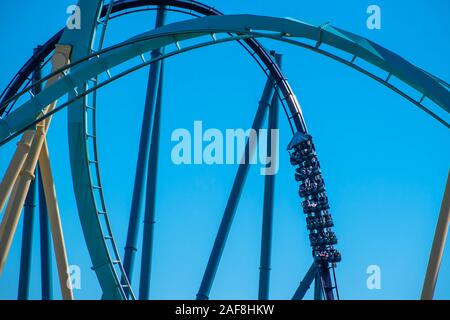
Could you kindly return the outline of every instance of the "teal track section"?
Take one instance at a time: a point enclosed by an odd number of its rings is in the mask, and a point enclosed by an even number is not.
[[[82,99],[76,100],[68,109],[68,131],[71,167],[76,200],[79,216],[85,239],[92,263],[92,268],[96,274],[103,293],[102,299],[112,300],[127,299],[123,289],[120,284],[118,275],[113,264],[121,261],[115,261],[109,249],[105,239],[106,230],[103,229],[100,222],[101,214],[96,204],[91,186],[91,177],[89,169],[87,146],[85,142],[86,136],[86,96]],[[60,40],[60,44],[70,44],[72,48],[72,61],[80,60],[90,54],[95,35],[98,20],[102,6],[102,0],[80,0],[78,4],[83,15],[81,21],[81,29],[70,30],[66,28]],[[78,93],[83,92],[86,88],[86,81],[76,82]],[[69,101],[78,94],[69,90],[68,95]]]
[[[78,210],[86,244],[103,294],[103,299],[126,299],[125,289],[120,283],[120,276],[115,265],[121,267],[121,262],[108,245],[105,239],[111,232],[109,223],[106,228],[102,227],[101,220],[105,218],[105,212],[100,212],[96,205],[88,161],[86,139],[86,98],[82,93],[87,89],[86,84],[89,80],[127,61],[157,48],[182,41],[218,33],[246,35],[270,38],[295,44],[294,39],[304,38],[332,46],[362,59],[395,76],[420,92],[446,111],[450,113],[450,95],[447,87],[431,75],[413,65],[394,53],[366,39],[343,30],[328,25],[316,26],[292,19],[250,15],[229,15],[204,17],[170,24],[142,34],[101,52],[90,59],[84,59],[90,54],[100,12],[102,8],[102,0],[82,0],[78,3],[83,13],[82,30],[65,30],[59,44],[72,45],[72,61],[83,61],[73,65],[64,77],[14,110],[7,116],[0,120],[0,142],[34,122],[45,106],[67,94],[69,101],[74,101],[68,107],[69,141],[72,176]],[[296,99],[285,99],[292,117],[302,114]]]

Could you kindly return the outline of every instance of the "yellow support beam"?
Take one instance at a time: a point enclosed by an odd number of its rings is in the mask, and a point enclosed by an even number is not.
[[[1,273],[5,262],[8,255],[10,245],[6,247],[6,243],[11,240],[7,240],[12,237],[15,232],[6,232],[11,230],[17,223],[11,219],[15,218],[19,219],[11,214],[12,210],[9,206],[12,205],[12,202],[9,202],[4,215],[2,221],[0,228],[1,233],[0,234],[0,275]],[[11,195],[11,199],[16,199],[18,190],[18,186],[16,183],[12,190]],[[5,246],[2,245],[5,244]]]
[[[53,176],[51,170],[48,148],[46,141],[45,140],[39,157],[39,164],[41,172],[42,181],[47,207],[50,223],[58,272],[61,291],[64,300],[74,300],[72,289],[69,272],[69,268],[64,238],[55,188]]]
[[[433,298],[439,270],[444,250],[450,221],[450,170],[449,172],[445,190],[440,211],[433,242],[428,265],[423,287],[421,298],[423,300],[432,300]]]
[[[38,159],[45,137],[46,132],[45,127],[45,123],[41,122],[36,127],[35,136],[28,155],[22,169],[14,186],[13,196],[9,200],[8,204],[6,208],[5,217],[7,218],[2,231],[3,233],[0,239],[0,272],[2,272],[17,226],[21,213],[31,182],[35,178],[34,174]]]
[[[9,196],[14,184],[25,161],[27,155],[30,149],[31,145],[34,135],[34,130],[27,130],[23,135],[21,139],[18,143],[14,155],[0,184],[0,212],[2,211],[8,197]]]
[[[27,155],[31,147],[32,142],[34,137],[34,129],[32,130],[28,130],[23,134],[21,139],[18,143],[14,155],[0,184],[0,212],[2,211],[7,199],[10,194],[11,198],[15,196],[15,192],[13,195],[11,192],[25,161]],[[0,242],[3,235],[6,224],[6,222],[10,217],[6,214],[11,212],[7,210],[4,215],[4,216],[0,225]]]

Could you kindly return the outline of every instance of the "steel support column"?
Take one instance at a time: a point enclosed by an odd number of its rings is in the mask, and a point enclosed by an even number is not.
[[[135,255],[137,249],[138,223],[140,219],[143,199],[142,194],[145,186],[144,183],[146,175],[146,166],[148,162],[150,145],[149,144],[152,119],[156,101],[160,72],[161,61],[157,61],[150,66],[146,99],[142,124],[137,162],[130,215],[124,257],[124,269],[131,284],[132,280]],[[160,7],[157,12],[155,28],[161,27],[165,21],[166,14],[164,7]],[[151,59],[155,58],[161,54],[161,49],[152,50]]]
[[[260,264],[259,285],[258,300],[268,300],[269,298],[270,277],[271,263],[272,235],[273,215],[274,190],[275,178],[275,174],[269,174],[265,176],[264,195],[263,217],[262,228],[261,251]],[[277,153],[269,155],[270,150],[275,149],[272,147],[278,148],[271,139],[271,131],[278,129],[279,99],[277,95],[273,95],[269,111],[267,142],[267,157],[272,157],[270,165],[274,166],[274,162],[279,162],[276,158]],[[281,70],[281,55],[276,53],[275,59]]]
[[[41,290],[42,300],[53,300],[52,271],[51,248],[51,244],[49,224],[48,213],[42,181],[41,173],[38,166],[37,173],[38,179],[39,201],[39,214],[40,236],[40,245],[41,267]]]
[[[315,278],[318,273],[318,267],[316,263],[313,263],[300,283],[292,299],[293,300],[302,300],[304,296],[310,287]]]
[[[74,300],[69,271],[69,267],[63,232],[58,204],[56,194],[53,176],[51,169],[48,147],[45,139],[43,142],[41,151],[39,157],[39,167],[41,171],[42,184],[44,189],[45,199],[47,205],[54,249],[62,297],[65,300]]]
[[[428,265],[421,298],[423,300],[432,300],[434,295],[435,287],[446,241],[450,220],[450,170],[448,176],[438,220],[436,228],[433,242]]]
[[[239,166],[228,200],[219,229],[216,236],[206,269],[203,276],[200,288],[197,294],[197,300],[205,300],[209,299],[209,295],[212,285],[225,245],[242,191],[244,182],[245,182],[249,167],[249,160],[253,151],[250,147],[248,140],[243,157],[244,161]],[[266,83],[252,126],[252,128],[258,132],[262,125],[265,116],[266,110],[269,105],[274,90],[271,77],[269,78]]]
[[[30,273],[32,249],[33,229],[35,212],[36,202],[36,188],[37,186],[36,179],[31,182],[24,205],[24,218],[22,236],[22,243],[20,267],[19,281],[18,296],[18,300],[28,300],[29,296],[29,287]],[[35,83],[41,79],[40,65],[33,73],[32,81]],[[34,88],[33,93],[35,95],[42,91],[42,85],[39,85]],[[38,47],[33,50],[34,53],[38,52],[40,48]]]
[[[33,228],[35,211],[36,203],[36,180],[33,180],[30,185],[26,199],[24,205],[24,217],[22,237],[22,244],[21,253],[20,268],[19,281],[18,296],[18,300],[28,300],[31,259],[32,250]]]

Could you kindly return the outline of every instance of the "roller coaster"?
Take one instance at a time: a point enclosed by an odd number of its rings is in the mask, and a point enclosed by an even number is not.
[[[278,109],[281,105],[292,133],[288,149],[294,177],[298,184],[299,203],[305,216],[312,256],[312,264],[291,299],[301,300],[314,282],[314,300],[334,300],[340,298],[335,270],[342,257],[337,247],[338,240],[333,230],[333,220],[327,193],[312,135],[307,128],[300,104],[281,68],[281,55],[264,47],[258,39],[271,39],[306,49],[325,56],[356,70],[392,90],[448,128],[450,124],[424,104],[425,99],[450,114],[449,84],[417,67],[393,52],[363,37],[327,24],[315,25],[292,19],[245,14],[227,15],[203,3],[187,0],[80,0],[78,6],[83,14],[80,28],[75,30],[65,27],[37,49],[13,78],[0,96],[0,147],[19,138],[16,150],[0,184],[0,212],[4,211],[0,229],[0,272],[4,267],[23,208],[24,223],[18,299],[27,299],[30,273],[31,223],[38,196],[41,246],[42,299],[51,299],[50,276],[50,234],[53,241],[62,298],[68,300],[73,299],[67,255],[46,137],[53,115],[66,108],[68,112],[68,134],[72,180],[79,217],[92,266],[102,291],[102,299],[132,300],[149,298],[154,231],[156,175],[162,101],[164,59],[194,50],[229,42],[238,42],[265,74],[267,79],[252,126],[256,130],[262,127],[265,115],[269,113],[269,128],[278,128]],[[139,148],[125,251],[122,259],[114,237],[102,185],[97,139],[97,90],[149,65],[150,71]],[[234,217],[249,168],[248,164],[240,163],[196,298],[201,301],[208,299]],[[274,176],[266,176],[265,181],[259,288],[258,298],[264,300],[269,298],[274,181]],[[155,28],[105,48],[104,41],[109,25],[118,17],[151,10],[157,11]],[[448,227],[450,207],[450,189],[448,181],[422,294],[423,299],[432,299]],[[143,211],[144,218],[141,267],[138,296],[131,286],[136,255],[138,233]],[[423,96],[418,101],[393,83],[393,77],[420,92]],[[172,12],[181,13],[191,18],[166,25],[166,16]],[[362,60],[385,73],[383,78],[358,64],[355,60]],[[247,143],[244,156],[249,156],[252,147]],[[44,67],[50,62],[51,70],[46,76]],[[68,101],[58,102],[66,95]],[[350,53],[352,59],[343,58]],[[127,66],[118,71],[118,66]]]

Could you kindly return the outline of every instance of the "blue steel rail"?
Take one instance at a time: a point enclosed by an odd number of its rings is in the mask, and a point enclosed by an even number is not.
[[[60,97],[65,93],[75,89],[75,83],[83,83],[99,74],[108,70],[121,63],[158,47],[180,42],[184,39],[188,39],[216,33],[225,33],[244,34],[254,37],[266,37],[288,42],[305,47],[304,43],[294,42],[292,38],[308,38],[318,41],[317,51],[321,43],[332,45],[363,59],[373,64],[404,81],[422,93],[448,112],[449,108],[449,95],[448,90],[440,81],[408,63],[391,52],[368,41],[362,42],[362,38],[328,26],[324,28],[311,26],[295,20],[245,15],[235,15],[237,16],[208,17],[172,24],[134,38],[110,50],[98,52],[99,58],[82,62],[63,79],[43,93],[33,98],[0,121],[0,125],[7,130],[0,130],[2,140],[7,139],[10,135],[23,129],[34,121],[43,106]],[[271,61],[266,67],[268,72],[278,81],[282,92],[282,100],[287,102],[290,108],[291,116],[298,131],[306,132],[298,103],[293,95],[287,82]],[[5,94],[2,101],[14,101],[18,95]],[[65,105],[85,96],[84,93],[74,93],[74,99]],[[23,119],[19,116],[26,107],[28,119]],[[144,2],[149,3],[149,1],[119,1],[118,4]],[[31,85],[24,90],[19,95],[33,89]],[[325,54],[341,62],[336,56],[327,53]],[[5,110],[7,103],[2,103],[1,109]],[[264,30],[271,33],[254,32]],[[252,38],[243,41],[252,41],[257,42]],[[258,47],[258,51],[264,51],[262,47]],[[351,66],[359,71],[360,67]],[[363,72],[370,76],[370,72]],[[153,1],[160,3],[165,1]],[[8,88],[18,87],[15,85]],[[148,62],[142,64],[148,65]],[[102,86],[98,85],[93,88]]]

